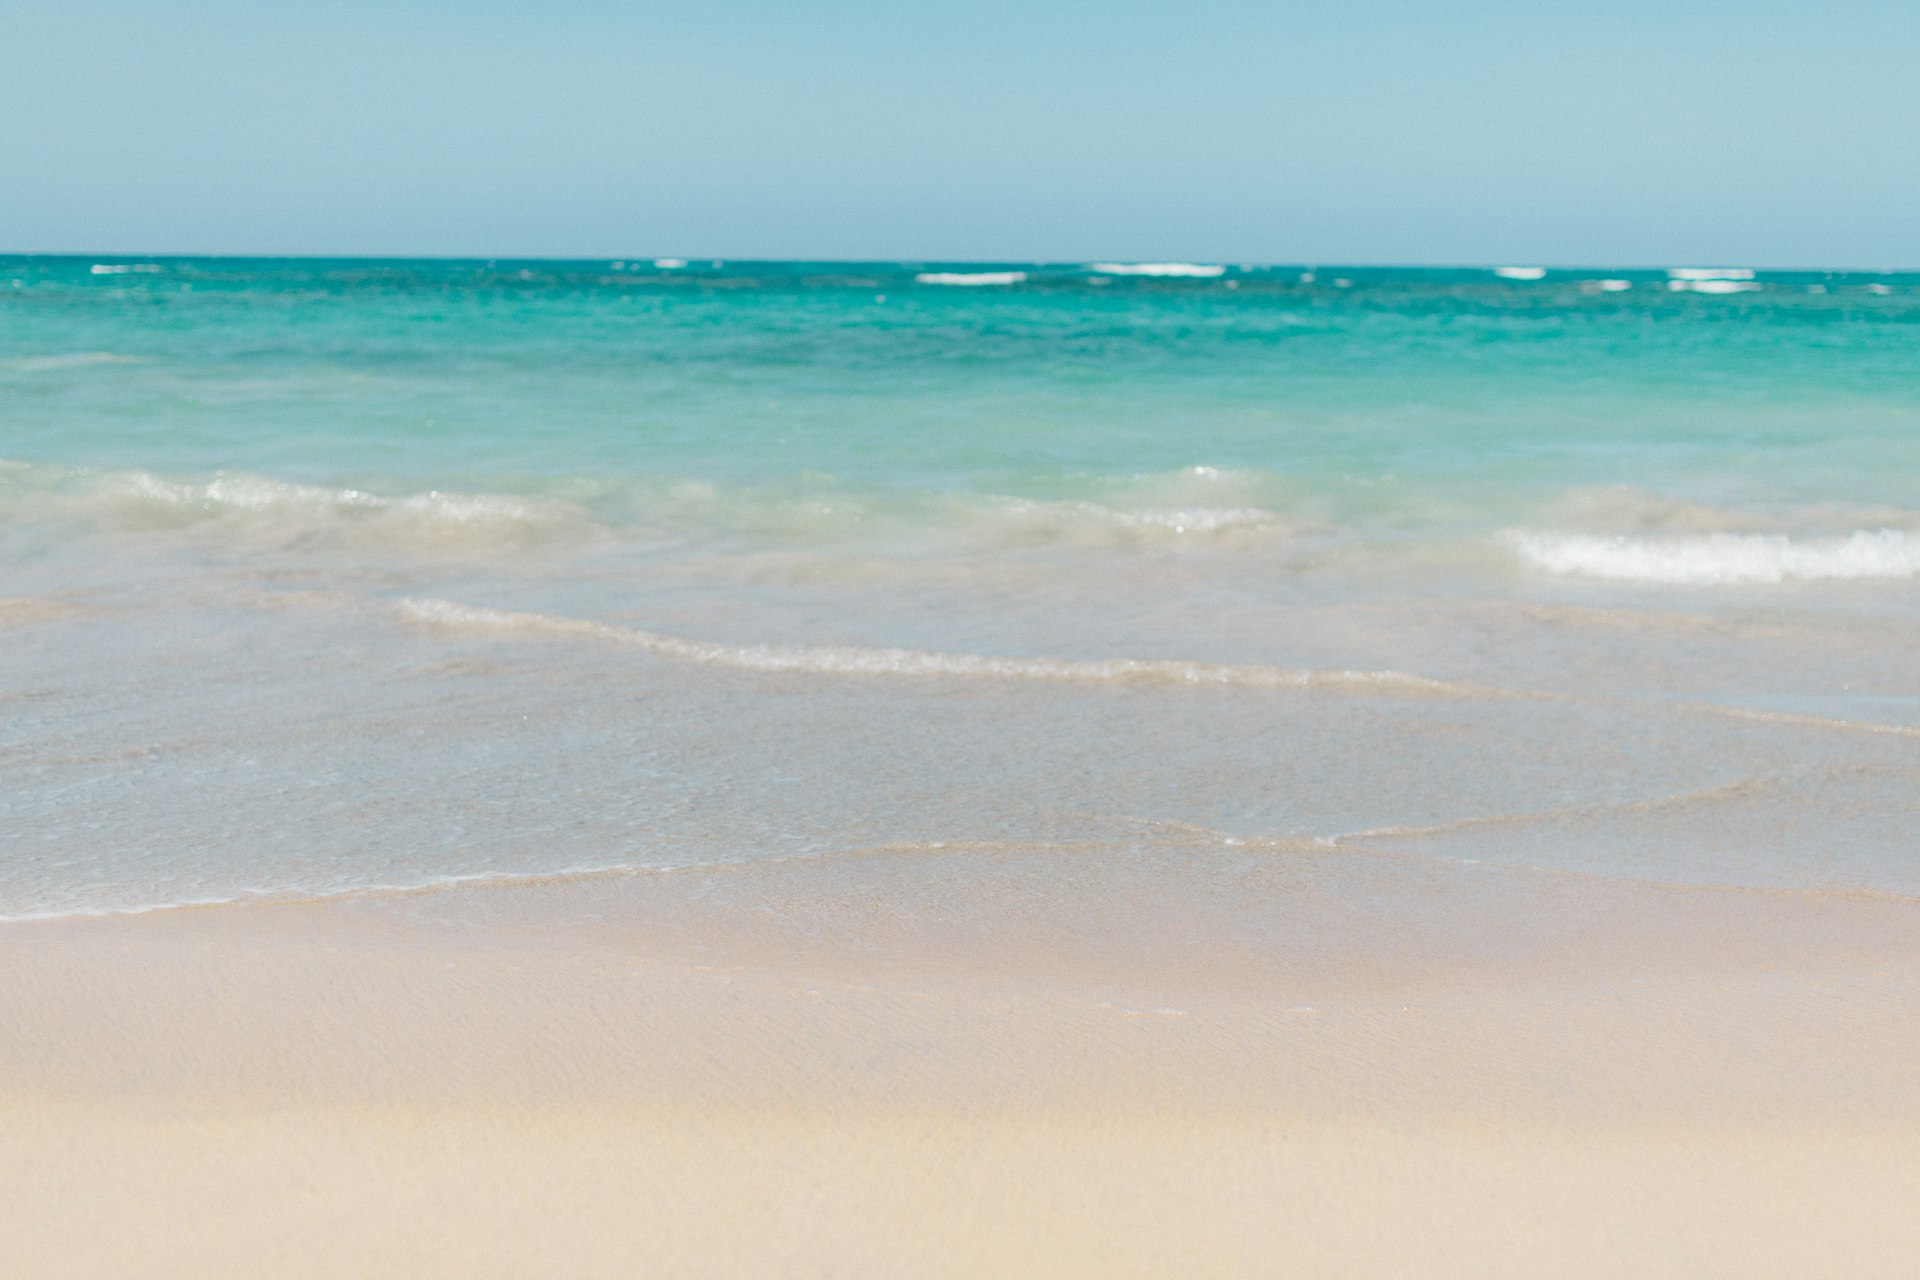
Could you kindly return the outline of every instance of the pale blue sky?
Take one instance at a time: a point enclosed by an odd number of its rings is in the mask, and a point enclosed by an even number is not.
[[[1303,262],[1920,266],[1920,3],[1841,0],[1823,4],[1351,0],[1322,3],[834,0],[813,3],[442,0],[0,0],[0,250],[1077,260],[1111,257]]]

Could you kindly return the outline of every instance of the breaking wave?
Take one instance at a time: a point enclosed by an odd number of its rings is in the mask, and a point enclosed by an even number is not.
[[[1146,263],[1092,263],[1088,270],[1109,275],[1163,277],[1210,278],[1224,275],[1225,267],[1220,265],[1177,262],[1150,262]]]
[[[1700,585],[1775,584],[1791,580],[1841,580],[1909,578],[1920,574],[1920,536],[1899,529],[1859,530],[1844,538],[1799,540],[1786,535],[1718,533],[1690,537],[1648,538],[1520,532],[1507,535],[1510,544],[1526,564],[1556,574],[1645,583]]]
[[[916,274],[915,281],[922,284],[957,286],[989,286],[1018,284],[1028,279],[1028,273],[1021,271],[1004,271],[1000,272],[928,272]]]

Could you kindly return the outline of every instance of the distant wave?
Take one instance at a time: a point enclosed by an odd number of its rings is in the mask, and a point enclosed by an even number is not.
[[[1219,265],[1176,262],[1156,262],[1152,263],[1094,263],[1088,269],[1101,274],[1162,277],[1184,277],[1209,278],[1223,275],[1226,267]]]
[[[1752,269],[1740,268],[1669,268],[1667,274],[1671,280],[1693,282],[1718,281],[1752,281],[1756,274]]]
[[[1221,664],[1172,659],[1127,659],[1083,660],[1000,656],[890,648],[742,645],[697,641],[589,620],[532,612],[497,611],[438,599],[406,598],[395,606],[404,620],[431,626],[588,639],[635,647],[661,657],[760,672],[790,672],[856,676],[951,677],[1028,681],[1223,686],[1285,690],[1327,690],[1421,697],[1492,698],[1509,696],[1487,687],[1396,672],[1287,668],[1253,664]]]
[[[1920,575],[1920,536],[1900,530],[1860,530],[1838,539],[1795,539],[1785,535],[1716,533],[1692,537],[1648,538],[1518,532],[1507,535],[1510,544],[1526,564],[1557,574],[1646,583],[1708,585],[1775,584],[1790,580],[1898,579]]]
[[[1708,294],[1728,294],[1757,291],[1764,287],[1755,280],[1755,271],[1745,268],[1672,268],[1667,270],[1669,291]]]
[[[1028,278],[1028,273],[1021,271],[1002,271],[998,272],[927,272],[916,275],[916,282],[924,284],[962,286],[987,286],[1019,284]]]
[[[1707,294],[1728,294],[1759,291],[1763,287],[1760,283],[1749,280],[1709,278],[1705,279],[1670,279],[1666,288],[1674,292],[1691,292]]]
[[[1507,266],[1493,268],[1494,275],[1504,279],[1529,281],[1543,279],[1546,274],[1546,269],[1538,267]]]

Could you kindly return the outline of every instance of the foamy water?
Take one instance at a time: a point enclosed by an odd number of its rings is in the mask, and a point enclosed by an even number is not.
[[[1508,539],[1525,563],[1556,573],[1620,581],[1686,585],[1778,584],[1792,580],[1802,581],[1910,578],[1920,573],[1920,536],[1903,530],[1857,530],[1843,538],[1795,538],[1784,535],[1717,533],[1700,536],[1655,538],[1517,532]]]
[[[1289,857],[1379,859],[1374,879],[1468,894],[1487,876],[1553,873],[1665,883],[1916,893],[1911,796],[1920,793],[1919,295],[1908,278],[1697,267],[1636,271],[1511,267],[1422,272],[1170,262],[1042,264],[727,264],[660,258],[598,263],[338,263],[5,259],[0,318],[0,917],[13,919],[813,859],[938,858],[961,887],[969,849],[1070,851],[1087,866],[1134,866],[1201,903],[1237,877],[1286,875]]]

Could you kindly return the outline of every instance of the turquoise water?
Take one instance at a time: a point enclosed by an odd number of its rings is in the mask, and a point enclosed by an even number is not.
[[[1268,837],[1487,866],[1716,884],[1920,890],[1920,275],[1705,271],[1401,270],[1182,264],[865,264],[0,258],[0,643],[0,917],[721,863],[966,841],[1140,855],[1142,831],[1179,831],[1228,851]],[[1208,893],[1206,858],[1168,874]]]
[[[1366,505],[1384,485],[1417,502],[1507,503],[1579,486],[1635,484],[1669,497],[1716,504],[1910,503],[1920,440],[1920,277],[1760,273],[1749,293],[1674,292],[1666,272],[1550,272],[1541,280],[1505,280],[1486,271],[1321,269],[1228,267],[1219,277],[1120,277],[1074,267],[744,263],[661,269],[650,264],[29,259],[0,259],[0,390],[8,459],[191,476],[225,469],[393,494],[431,487],[535,492],[572,478],[647,481],[681,478],[754,486],[833,482],[875,492],[1082,493],[1100,480],[1205,466],[1262,473]],[[1026,271],[1023,283],[973,288],[915,283],[924,272]],[[1633,287],[1596,293],[1602,278]]]

